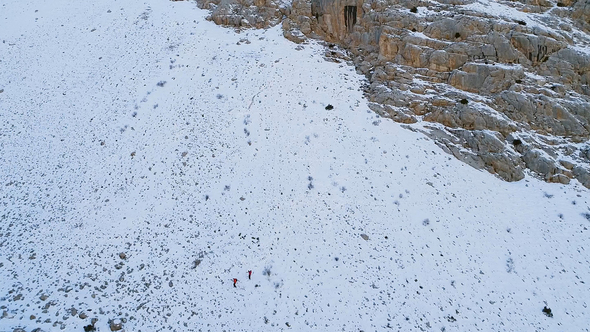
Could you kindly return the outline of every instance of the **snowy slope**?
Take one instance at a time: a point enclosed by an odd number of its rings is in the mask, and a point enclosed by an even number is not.
[[[188,2],[99,0],[89,3],[64,0],[48,1],[0,1],[0,205],[0,330],[80,331],[95,318],[98,331],[109,331],[109,320],[122,319],[126,331],[256,331],[279,330],[310,331],[420,331],[588,331],[590,202],[588,190],[578,185],[560,186],[528,178],[517,183],[505,183],[486,172],[478,171],[445,154],[430,141],[370,112],[360,90],[361,79],[351,67],[324,61],[320,45],[307,45],[301,50],[283,38],[278,28],[237,33],[204,20],[206,13]],[[552,319],[541,313],[544,306],[552,308]]]

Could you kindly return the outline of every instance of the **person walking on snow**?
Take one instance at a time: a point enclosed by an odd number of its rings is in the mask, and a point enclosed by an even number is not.
[[[233,280],[233,286],[236,287],[236,284],[238,280],[235,278]]]
[[[252,271],[253,270],[249,270],[248,273],[249,281],[251,279]]]

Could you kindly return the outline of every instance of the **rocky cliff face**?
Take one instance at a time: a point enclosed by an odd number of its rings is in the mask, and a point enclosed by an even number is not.
[[[522,180],[527,169],[547,181],[566,184],[575,179],[590,188],[590,87],[590,0],[528,0],[506,1],[440,0],[435,1],[401,0],[295,0],[291,2],[227,0],[198,0],[200,7],[211,9],[211,19],[219,24],[260,28],[282,22],[285,37],[297,43],[305,42],[307,38],[321,39],[338,46],[347,52],[327,49],[326,55],[334,61],[350,61],[367,77],[366,95],[376,113],[407,125],[409,129],[421,131],[435,140],[442,149],[475,167],[485,169],[509,181]]]

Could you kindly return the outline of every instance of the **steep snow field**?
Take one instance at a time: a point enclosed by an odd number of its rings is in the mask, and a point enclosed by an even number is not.
[[[279,28],[238,33],[203,20],[206,14],[190,2],[95,0],[16,1],[0,0],[0,330],[82,331],[95,318],[98,331],[110,331],[109,322],[120,323],[126,331],[535,331],[588,331],[590,284],[590,192],[577,184],[567,186],[544,183],[530,177],[517,183],[504,183],[490,174],[472,168],[441,152],[431,141],[369,111],[361,91],[362,78],[350,66],[324,61],[320,45],[305,45],[302,51],[282,37]],[[552,310],[553,318],[541,312],[545,305]]]

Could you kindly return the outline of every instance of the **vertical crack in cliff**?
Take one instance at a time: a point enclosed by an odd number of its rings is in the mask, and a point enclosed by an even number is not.
[[[356,23],[357,13],[357,6],[344,6],[344,14],[345,26],[348,32],[352,32],[353,28]]]

